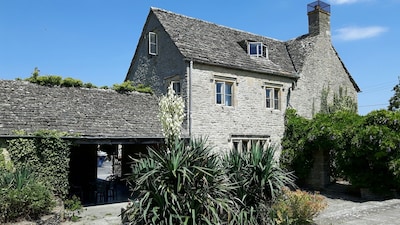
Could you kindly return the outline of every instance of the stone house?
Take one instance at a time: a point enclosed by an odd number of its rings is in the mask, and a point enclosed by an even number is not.
[[[331,43],[330,24],[330,5],[320,1],[307,4],[309,33],[287,41],[282,41],[234,29],[156,8],[151,7],[125,80],[151,85],[157,95],[165,94],[169,85],[185,99],[187,119],[183,124],[185,136],[206,136],[216,150],[226,150],[230,148],[247,149],[253,144],[266,145],[270,143],[279,143],[284,131],[284,120],[285,110],[290,107],[295,108],[300,115],[308,117],[319,111],[322,90],[327,89],[331,90],[331,96],[341,88],[347,90],[347,94],[357,101],[357,94],[360,90],[343,63]]]

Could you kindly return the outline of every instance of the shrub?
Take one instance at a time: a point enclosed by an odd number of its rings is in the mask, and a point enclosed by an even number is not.
[[[43,86],[57,86],[61,85],[62,81],[62,77],[61,76],[53,75],[50,75],[46,76],[38,76],[35,82],[33,82]]]
[[[235,214],[233,202],[229,200],[229,192],[232,186],[225,176],[225,172],[220,165],[219,159],[217,155],[211,153],[212,148],[207,145],[205,140],[199,140],[192,140],[187,144],[183,141],[176,141],[173,148],[162,147],[159,149],[149,148],[147,156],[134,160],[132,167],[132,173],[128,179],[129,184],[138,195],[137,199],[133,200],[124,214],[126,219],[133,224],[224,224]]]
[[[126,81],[121,84],[114,84],[112,88],[114,90],[120,93],[124,93],[131,92],[135,91],[144,93],[148,93],[152,94],[153,92],[151,88],[142,84],[138,84],[136,87],[132,81]]]
[[[81,87],[83,86],[83,82],[80,80],[74,79],[69,77],[62,80],[61,86],[66,87]]]
[[[64,205],[66,212],[66,217],[70,220],[74,222],[76,222],[80,219],[79,215],[83,207],[80,200],[78,196],[73,195],[71,198],[67,199],[64,201]]]
[[[272,206],[271,214],[270,214],[275,224],[311,224],[314,217],[318,215],[322,210],[326,208],[327,204],[323,196],[315,193],[313,194],[301,190],[291,191],[285,187],[282,194]]]
[[[96,85],[95,85],[91,83],[84,83],[83,86],[87,88],[97,88]]]
[[[11,222],[21,218],[30,219],[36,219],[40,216],[49,212],[55,204],[50,190],[38,180],[30,170],[25,168],[18,168],[15,172],[9,171],[4,171],[0,175],[0,222]]]

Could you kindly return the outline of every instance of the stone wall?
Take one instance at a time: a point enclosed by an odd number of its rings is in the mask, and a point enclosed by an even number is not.
[[[310,53],[305,59],[303,67],[299,74],[300,78],[298,81],[292,94],[290,103],[297,111],[299,115],[311,118],[316,113],[320,112],[321,100],[321,94],[323,89],[330,89],[328,99],[332,100],[334,93],[338,93],[340,87],[357,102],[357,92],[345,68],[333,47],[330,41],[330,38],[326,36],[319,36],[311,39],[307,44],[312,45],[313,50]]]
[[[165,93],[169,84],[168,79],[177,76],[181,79],[183,79],[186,72],[186,65],[181,54],[166,32],[163,27],[155,17],[153,13],[150,13],[145,25],[141,36],[139,40],[137,48],[126,78],[127,80],[131,80],[135,82],[152,86],[158,96],[159,94]],[[154,32],[157,34],[158,44],[158,55],[150,55],[148,49],[148,32]]]
[[[231,147],[230,139],[232,135],[249,137],[254,136],[270,136],[271,143],[279,143],[284,131],[284,113],[286,109],[286,101],[288,89],[291,85],[292,80],[282,77],[271,75],[260,74],[200,64],[194,64],[192,74],[192,135],[207,137],[211,144],[217,151],[225,151]],[[233,106],[223,106],[215,104],[215,80],[224,77],[236,80],[233,89],[234,97],[233,102]],[[264,86],[266,82],[277,84],[282,86],[281,99],[281,110],[267,109],[265,105],[265,91]]]

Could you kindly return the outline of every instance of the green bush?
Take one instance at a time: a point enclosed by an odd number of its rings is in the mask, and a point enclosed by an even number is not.
[[[30,82],[36,83],[43,86],[57,86],[61,85],[62,81],[62,77],[60,76],[53,75],[50,75],[46,76],[39,76],[35,79],[37,80],[33,80]]]
[[[233,187],[226,177],[225,172],[220,165],[220,161],[217,155],[212,154],[212,149],[208,146],[204,140],[193,140],[188,144],[182,141],[176,141],[174,147],[170,148],[162,147],[159,149],[149,148],[147,156],[134,160],[132,167],[132,173],[128,179],[129,184],[138,195],[137,199],[132,201],[130,205],[124,214],[126,220],[133,224],[226,224],[235,215],[234,204],[229,198],[230,191]]]
[[[87,88],[97,88],[96,85],[95,85],[91,83],[84,83],[83,86]]]
[[[274,223],[275,224],[294,225],[313,224],[313,218],[319,214],[322,210],[326,208],[327,204],[323,196],[316,193],[312,194],[301,190],[291,191],[285,188],[282,193],[277,200],[272,206],[271,214],[270,214]]]
[[[121,84],[114,84],[112,89],[120,93],[124,93],[131,92],[135,91],[144,93],[148,93],[152,94],[153,92],[151,88],[142,84],[138,84],[136,87],[132,81],[126,81]]]
[[[83,207],[80,200],[78,196],[73,195],[71,198],[67,199],[64,201],[64,205],[66,212],[66,217],[70,220],[74,222],[76,222],[80,219],[79,215]]]
[[[0,223],[12,222],[18,219],[24,218],[27,219],[36,219],[41,215],[48,213],[55,205],[51,191],[36,178],[34,174],[29,169],[23,168],[19,168],[14,171],[3,171],[0,175]]]
[[[74,79],[69,77],[62,80],[61,86],[64,87],[81,87],[83,86],[83,82],[80,80]]]

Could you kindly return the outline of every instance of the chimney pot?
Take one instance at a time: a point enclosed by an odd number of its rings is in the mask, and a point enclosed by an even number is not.
[[[308,11],[309,35],[325,35],[330,38],[330,5],[324,2],[320,1],[316,1],[307,5]]]

